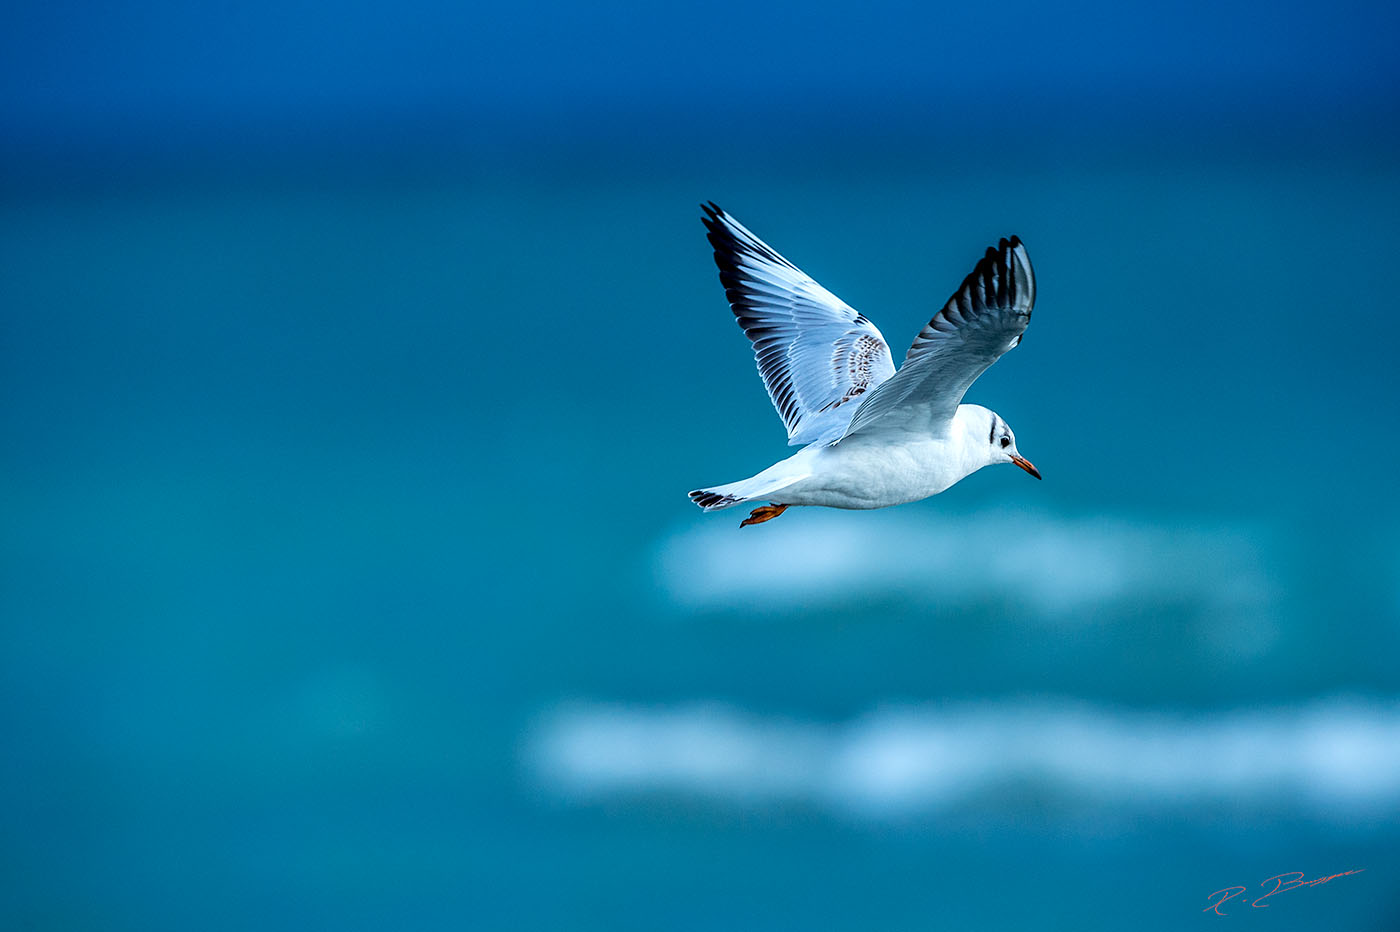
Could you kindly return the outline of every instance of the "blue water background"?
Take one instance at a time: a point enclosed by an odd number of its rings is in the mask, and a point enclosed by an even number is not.
[[[1400,69],[1386,50],[1396,14],[1378,5],[1281,6],[1262,22],[1245,5],[1167,11],[926,9],[677,12],[545,5],[528,12],[253,7],[233,21],[159,4],[89,19],[63,5],[20,12],[6,42],[0,218],[5,520],[0,526],[0,914],[30,929],[1179,929],[1214,922],[1386,930],[1400,922],[1400,567],[1396,256],[1400,256]],[[931,501],[876,514],[796,512],[739,534],[737,512],[701,516],[684,492],[749,475],[785,453],[782,434],[718,285],[696,205],[711,197],[880,326],[898,356],[990,242],[1019,233],[1039,276],[1036,317],[1023,343],[968,395],[1004,415],[1046,480],[990,468]],[[1300,869],[1310,877],[1366,869],[1222,919],[1201,913],[1210,892]],[[1019,756],[1046,728],[1080,773]],[[973,785],[941,783],[942,747],[963,753]],[[931,746],[933,769],[891,786]],[[893,762],[862,756],[867,725]]]

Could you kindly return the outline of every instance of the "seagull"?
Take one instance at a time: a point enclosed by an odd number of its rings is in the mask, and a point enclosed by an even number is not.
[[[1035,294],[1034,272],[1024,246],[1014,234],[988,250],[956,292],[919,333],[896,372],[888,344],[874,324],[788,261],[711,201],[702,217],[732,312],[752,344],[759,373],[788,434],[788,442],[803,449],[745,480],[690,491],[689,498],[706,512],[764,500],[739,527],[770,521],[795,504],[869,510],[916,501],[938,494],[985,466],[1011,462],[1039,480],[1039,470],[1019,453],[1012,428],[993,410],[960,401],[973,382],[1004,353],[1018,345],[1031,317]]]

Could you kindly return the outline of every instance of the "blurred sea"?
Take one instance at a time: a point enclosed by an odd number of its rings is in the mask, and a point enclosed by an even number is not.
[[[1202,913],[1212,892],[1239,884],[1252,902],[1275,874],[1364,872],[1223,911],[1269,929],[1400,929],[1400,607],[1395,256],[1400,255],[1400,160],[1389,136],[1258,139],[1247,135],[1168,142],[1089,136],[986,149],[918,138],[700,151],[656,141],[465,158],[303,156],[286,164],[26,169],[0,198],[5,453],[0,705],[0,916],[24,929],[1179,929],[1229,920]],[[781,432],[719,287],[695,205],[710,197],[880,326],[898,356],[987,245],[1014,231],[1028,243],[1040,288],[1028,337],[969,393],[1004,416],[1046,480],[990,468],[928,502],[877,513],[796,512],[740,534],[737,511],[702,517],[686,491],[747,476],[786,453]]]

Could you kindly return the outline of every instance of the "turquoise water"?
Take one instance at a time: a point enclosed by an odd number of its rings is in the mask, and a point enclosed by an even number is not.
[[[3,785],[0,909],[24,928],[955,928],[1178,929],[1202,921],[1210,892],[1299,870],[1312,877],[1365,869],[1230,917],[1285,928],[1391,929],[1400,918],[1400,582],[1394,257],[1400,253],[1400,165],[1392,141],[1366,137],[1267,143],[1080,139],[964,153],[922,138],[736,151],[586,146],[525,156],[356,162],[311,154],[297,164],[107,175],[9,185],[0,213],[0,298],[4,319]],[[897,354],[992,241],[1014,231],[1027,242],[1039,280],[1037,315],[1023,343],[969,394],[1003,414],[1046,479],[987,469],[934,500],[874,514],[796,511],[740,534],[735,513],[701,516],[684,492],[751,474],[784,454],[783,436],[718,286],[695,205],[711,197],[881,327]]]

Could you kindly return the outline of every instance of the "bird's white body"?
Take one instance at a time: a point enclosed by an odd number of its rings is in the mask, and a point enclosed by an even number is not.
[[[1018,344],[1031,316],[1035,293],[1034,275],[1023,244],[1014,236],[989,249],[959,289],[918,335],[897,372],[886,341],[872,322],[837,298],[712,203],[704,218],[731,309],[753,345],[758,370],[798,452],[746,480],[691,491],[689,498],[707,512],[758,500],[772,503],[756,509],[744,525],[770,520],[792,504],[871,510],[916,501],[938,494],[984,466],[1012,462],[1039,479],[1039,471],[1019,454],[1010,428],[997,414],[981,406],[960,403],[968,387],[1001,355]]]
[[[723,507],[757,498],[793,505],[815,505],[846,509],[872,509],[918,501],[942,492],[982,467],[1007,460],[991,458],[987,435],[994,414],[978,405],[960,405],[953,419],[939,423],[937,432],[902,430],[871,435],[856,434],[836,444],[814,443],[746,480],[711,488],[713,492],[736,499]]]

